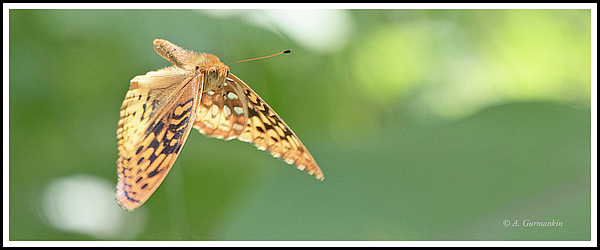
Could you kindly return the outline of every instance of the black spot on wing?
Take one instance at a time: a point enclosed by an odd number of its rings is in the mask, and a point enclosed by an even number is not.
[[[273,128],[273,126],[271,124],[265,123],[264,122],[264,126],[266,130],[272,130]]]
[[[130,193],[134,195],[137,193],[135,192],[124,190],[124,194],[127,199],[128,200],[135,203],[140,202],[140,200],[137,200],[131,197],[130,194]]]
[[[143,110],[142,115],[140,117],[140,121],[143,121],[144,118],[147,110],[146,111],[147,105],[144,103],[142,106]]]
[[[179,115],[177,115],[174,113],[172,114],[172,118],[176,120],[178,120],[187,115],[191,112],[192,108],[190,104],[190,107],[183,112]],[[193,98],[177,106],[180,107],[184,107],[189,103],[193,101]]]
[[[258,113],[255,109],[251,108],[250,109],[249,107],[248,112],[249,117],[258,117],[259,114]]]

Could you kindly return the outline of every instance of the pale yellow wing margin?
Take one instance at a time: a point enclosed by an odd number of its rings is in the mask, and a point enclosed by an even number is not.
[[[117,133],[119,154],[117,165],[118,181],[116,195],[117,202],[126,210],[133,210],[143,204],[159,186],[173,165],[188,136],[196,116],[196,110],[202,81],[201,77],[196,77],[179,68],[172,66],[157,71],[149,72],[145,75],[136,77],[131,80],[131,85],[121,108],[121,117]]]
[[[288,125],[249,87],[240,79],[230,73],[224,85],[202,94],[202,100],[199,106],[197,118],[194,127],[207,136],[230,140],[234,138],[254,144],[260,150],[265,150],[275,157],[283,159],[286,163],[296,165],[298,169],[306,171],[320,180],[324,180],[324,175],[312,156]]]

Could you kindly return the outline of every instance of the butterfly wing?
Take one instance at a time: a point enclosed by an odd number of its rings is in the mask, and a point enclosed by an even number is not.
[[[298,169],[307,171],[318,179],[323,180],[324,176],[314,159],[299,139],[286,123],[248,86],[240,79],[230,73],[222,87],[217,87],[202,94],[201,100],[194,125],[199,131],[209,137],[229,140],[234,138],[254,144],[260,150],[264,150],[270,153],[275,157],[283,159],[286,163],[296,165]]]
[[[196,77],[179,68],[173,66],[157,71],[149,72],[145,75],[132,78],[130,88],[122,105],[118,131],[119,157],[117,164],[118,181],[116,195],[117,202],[126,210],[132,210],[142,205],[159,186],[173,165],[188,136],[196,116],[196,108],[201,87],[202,77]]]
[[[236,138],[240,135],[246,123],[247,118],[244,115],[245,104],[238,94],[242,90],[235,85],[230,83],[226,80],[223,86],[215,88],[202,94],[201,101],[197,112],[196,121],[194,125],[200,132],[208,137],[212,137],[220,139],[230,140]]]

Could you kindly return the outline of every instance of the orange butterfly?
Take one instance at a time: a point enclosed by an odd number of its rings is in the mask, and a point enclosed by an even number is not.
[[[206,136],[229,140],[236,138],[240,140],[253,143],[259,150],[265,150],[302,170],[306,170],[320,180],[324,180],[324,175],[307,149],[284,121],[245,83],[230,72],[228,67],[212,54],[200,53],[185,50],[165,40],[155,39],[154,44],[155,51],[174,65],[133,78],[121,108],[117,132],[119,156],[117,163],[118,181],[116,195],[116,199],[120,206],[130,211],[142,205],[160,185],[173,165],[192,128],[196,128]]]

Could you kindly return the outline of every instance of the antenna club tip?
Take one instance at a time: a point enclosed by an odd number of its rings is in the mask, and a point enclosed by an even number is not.
[[[290,53],[293,51],[291,50],[287,50],[283,52],[285,54]]]

